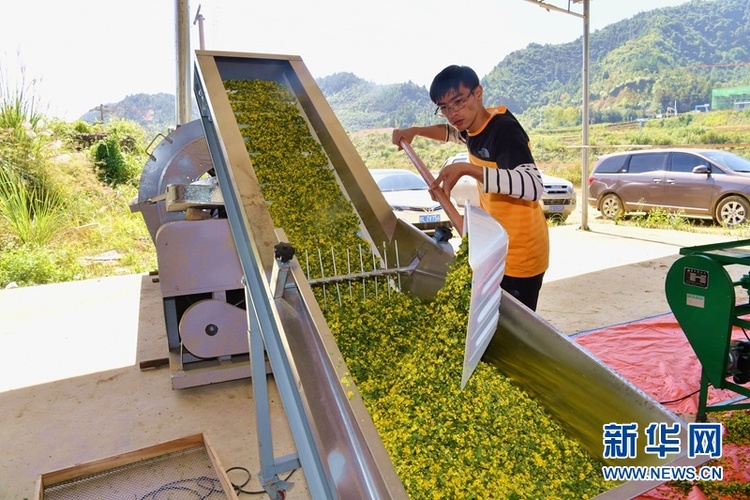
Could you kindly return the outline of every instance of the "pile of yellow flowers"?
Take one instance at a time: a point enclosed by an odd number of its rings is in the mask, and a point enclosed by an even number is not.
[[[324,312],[326,320],[402,482],[411,498],[529,498],[587,499],[613,487],[601,478],[601,465],[575,440],[570,438],[542,406],[510,382],[494,367],[481,362],[463,391],[460,384],[471,288],[471,270],[464,241],[436,299],[428,304],[407,294],[342,294],[341,302],[328,300]],[[292,94],[285,87],[272,81],[228,81],[224,82],[275,225],[284,228],[298,255],[329,255],[323,274],[330,277],[333,267],[330,249],[334,248],[337,257],[370,245],[361,239],[358,215],[341,191],[322,147],[312,136]],[[308,274],[321,269],[317,259]],[[343,261],[337,264],[340,275],[346,266]]]
[[[295,249],[297,257],[309,278],[334,275],[331,248],[338,249],[335,270],[342,274],[347,268],[345,248],[359,260],[359,246],[366,252],[365,262],[371,262],[372,257],[367,243],[363,241],[359,229],[359,219],[351,203],[343,196],[336,177],[320,144],[311,134],[306,121],[302,117],[294,98],[287,89],[271,81],[224,81],[236,120],[239,125],[262,191],[274,223],[283,228]]]

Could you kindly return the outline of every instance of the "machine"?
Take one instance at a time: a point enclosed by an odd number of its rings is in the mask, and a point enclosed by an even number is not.
[[[708,412],[750,408],[750,389],[747,385],[750,380],[750,337],[746,331],[750,326],[750,303],[738,303],[736,288],[750,290],[750,273],[743,274],[737,281],[733,280],[729,272],[730,266],[738,266],[742,269],[750,266],[750,239],[732,242],[683,248],[679,252],[683,256],[674,263],[667,274],[666,293],[670,307],[702,366],[697,421],[706,422]],[[731,391],[738,394],[739,398],[708,405],[708,391],[710,386]],[[733,335],[737,330],[743,332],[740,337]]]
[[[281,498],[289,485],[278,476],[301,465],[313,498],[406,498],[404,487],[361,400],[347,396],[357,390],[324,318],[313,288],[322,284],[334,290],[337,282],[386,274],[394,277],[400,290],[429,301],[442,286],[453,255],[449,248],[396,217],[299,56],[196,51],[194,89],[200,112],[201,135],[193,122],[175,131],[185,137],[166,137],[153,153],[155,159],[145,176],[157,187],[145,189],[136,208],[144,214],[157,246],[170,349],[179,352],[181,366],[210,362],[217,366],[238,357],[234,341],[224,347],[218,340],[224,332],[243,329],[252,380],[263,380],[269,366],[281,397],[298,452],[282,457],[274,457],[266,384],[253,383],[261,464],[260,479],[271,498]],[[226,82],[270,81],[288,88],[302,119],[322,151],[339,188],[356,212],[361,234],[382,266],[327,273],[324,278],[310,279],[299,266],[303,256],[292,254],[284,228],[275,227],[266,202],[268,185],[258,180],[245,140],[251,129],[231,108]],[[499,319],[492,326],[495,334],[470,336],[466,343],[482,347],[483,361],[491,363],[537,399],[595,456],[602,458],[602,426],[614,422],[637,423],[642,429],[655,421],[679,425],[681,439],[686,440],[685,424],[517,301],[502,292]],[[686,451],[663,459],[641,451],[635,458],[620,461],[616,465],[698,465],[706,459],[688,457]],[[599,498],[630,498],[659,485],[660,481],[627,482],[603,494]],[[168,197],[169,184],[193,184],[201,180],[204,206],[187,196]],[[214,215],[212,178],[214,173],[220,189],[223,213]],[[466,357],[465,378],[479,359],[476,352]],[[187,205],[211,216],[189,220]],[[469,239],[473,232],[470,214],[466,222]],[[232,308],[245,312],[244,324]],[[244,302],[233,292],[243,289]],[[229,249],[227,234],[231,236],[234,254]],[[182,211],[168,211],[167,202]],[[535,360],[530,371],[527,360]]]
[[[196,120],[180,127],[163,139],[150,154],[141,176],[138,199],[131,205],[131,210],[141,212],[156,248],[168,343],[171,382],[174,390],[249,377],[251,373],[247,340],[247,317],[241,267],[224,209],[223,199],[215,175],[200,121]]]

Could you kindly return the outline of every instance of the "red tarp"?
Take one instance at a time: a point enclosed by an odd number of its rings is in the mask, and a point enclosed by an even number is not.
[[[573,335],[574,340],[615,371],[660,403],[667,409],[680,416],[697,413],[701,372],[701,365],[673,314],[664,314],[658,316]],[[750,456],[750,449],[724,443],[723,450],[725,480],[747,482],[750,478],[746,457]],[[676,499],[699,500],[708,498],[696,487],[686,496],[674,491],[665,484],[637,498],[644,500],[649,499]],[[738,397],[736,392],[725,390],[719,390],[709,387],[708,405]],[[737,328],[732,335],[733,339],[746,339],[745,334]]]

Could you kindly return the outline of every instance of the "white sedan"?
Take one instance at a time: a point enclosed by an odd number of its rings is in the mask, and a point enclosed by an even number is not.
[[[405,169],[370,169],[371,173],[378,186],[397,217],[412,224],[417,228],[429,234],[433,234],[436,227],[441,226],[452,228],[452,223],[440,204],[432,199],[427,184],[419,174]],[[456,207],[455,200],[451,200]]]

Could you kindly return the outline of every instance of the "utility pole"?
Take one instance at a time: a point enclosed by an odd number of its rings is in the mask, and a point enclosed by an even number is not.
[[[583,19],[583,58],[582,77],[583,75],[582,88],[583,97],[582,104],[582,170],[581,193],[581,204],[582,216],[580,230],[589,230],[588,223],[588,198],[589,142],[589,30],[589,10],[590,0],[568,0],[568,8],[563,8],[550,4],[542,0],[524,0],[537,5],[549,11],[553,10],[574,16]],[[570,2],[583,4],[583,14],[578,13],[570,9]]]
[[[200,50],[204,50],[205,46],[204,31],[203,22],[205,19],[201,12],[201,5],[199,4],[193,23],[193,25],[198,24],[199,32],[199,46]]]
[[[104,124],[104,116],[105,112],[109,114],[109,108],[108,108],[102,104],[100,104],[100,105],[92,109],[98,111],[99,111],[100,117],[100,122]]]
[[[185,124],[190,121],[191,109],[191,98],[192,82],[189,23],[189,0],[174,0],[175,4],[175,43],[177,65],[176,66],[177,73],[176,78],[176,123],[177,127]]]

